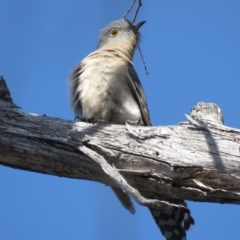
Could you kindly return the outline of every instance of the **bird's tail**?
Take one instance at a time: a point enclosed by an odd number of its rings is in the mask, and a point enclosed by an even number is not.
[[[194,225],[194,220],[191,215],[190,211],[187,207],[187,203],[182,200],[175,200],[173,201],[168,201],[171,203],[185,206],[187,208],[175,208],[170,210],[168,209],[153,209],[149,208],[150,211],[157,225],[161,231],[161,232],[166,239],[167,240],[186,240],[186,231],[190,229],[191,225]]]

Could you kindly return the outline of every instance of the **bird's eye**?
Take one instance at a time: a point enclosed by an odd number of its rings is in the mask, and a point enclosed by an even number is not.
[[[115,28],[113,30],[112,28],[110,35],[113,36],[117,36],[120,32],[120,30]]]

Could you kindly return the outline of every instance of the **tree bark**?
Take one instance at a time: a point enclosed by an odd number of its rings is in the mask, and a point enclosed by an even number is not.
[[[157,202],[148,202],[147,199],[165,200],[170,199],[184,199],[188,200],[240,204],[240,130],[224,126],[221,111],[216,104],[199,103],[192,111],[191,116],[187,116],[188,120],[175,126],[159,127],[148,127],[125,125],[98,124],[94,125],[81,122],[76,122],[21,112],[19,108],[13,103],[6,85],[5,80],[0,79],[0,164],[10,167],[64,177],[91,180],[114,186],[120,186],[134,197],[140,196],[138,203],[146,205],[157,204]]]

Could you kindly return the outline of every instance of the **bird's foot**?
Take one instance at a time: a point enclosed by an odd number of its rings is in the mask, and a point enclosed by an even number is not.
[[[130,120],[128,120],[124,123],[127,124],[134,126],[138,126],[143,125],[141,123],[142,121],[140,117],[139,119],[134,121]]]

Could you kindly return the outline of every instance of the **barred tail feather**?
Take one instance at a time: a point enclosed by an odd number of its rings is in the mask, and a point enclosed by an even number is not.
[[[190,229],[193,224],[194,226],[194,220],[191,215],[190,210],[187,208],[179,208],[175,208],[170,210],[169,209],[163,210],[165,209],[153,209],[149,208],[150,211],[157,225],[161,231],[162,235],[167,239],[165,240],[186,240],[186,231]],[[182,200],[176,200],[172,201],[169,201],[172,203],[182,205],[186,207],[187,207],[187,203]]]

